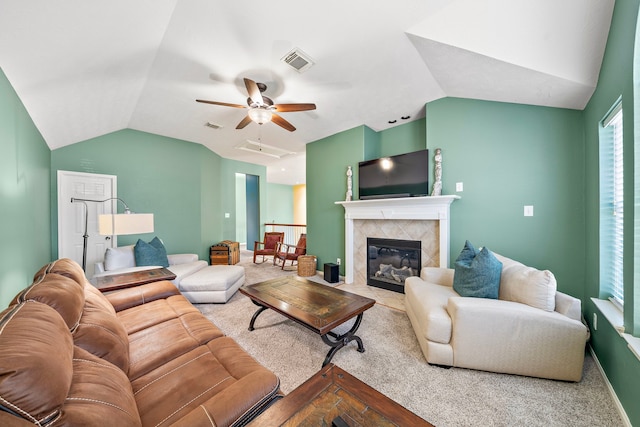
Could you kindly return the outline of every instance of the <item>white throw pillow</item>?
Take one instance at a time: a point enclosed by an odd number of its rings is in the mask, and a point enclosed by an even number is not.
[[[541,271],[495,253],[494,254],[503,264],[500,283],[499,294],[499,299],[517,302],[548,311],[555,311],[555,299],[557,288],[557,284],[554,274],[548,270]]]
[[[119,269],[135,267],[134,245],[133,245],[114,248],[107,248],[104,261],[104,267],[105,271],[117,270]]]

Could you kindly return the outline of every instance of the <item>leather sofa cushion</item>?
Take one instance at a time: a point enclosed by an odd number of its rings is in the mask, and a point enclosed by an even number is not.
[[[118,316],[129,336],[129,379],[135,379],[166,363],[166,361],[184,354],[212,340],[225,335],[181,295],[177,295],[162,300],[158,300],[118,312]]]
[[[68,327],[58,313],[48,305],[33,301],[29,301],[12,306],[0,313],[0,388],[0,405],[34,423],[53,419],[59,415],[72,381],[73,371],[72,367],[73,343]]]
[[[39,275],[32,285],[25,289],[16,296],[10,305],[24,302],[28,300],[37,301],[48,305],[56,310],[66,323],[69,330],[74,330],[78,325],[84,306],[84,295],[83,286],[74,280],[66,276],[54,273],[48,273]]]
[[[230,337],[221,337],[194,349],[172,360],[132,382],[135,397],[138,404],[139,412],[144,425],[168,425],[178,421],[180,425],[190,426],[197,425],[228,425],[244,415],[253,412],[273,396],[279,390],[279,380],[274,374],[262,366],[249,355]]]
[[[102,425],[121,426],[142,426],[130,382],[124,373],[112,364],[76,346],[70,354],[73,354],[73,381],[63,408],[62,415],[59,425],[82,426],[98,426]]]
[[[93,285],[86,283],[85,288],[85,304],[83,313],[77,329],[73,334],[74,343],[87,351],[112,363],[121,369],[124,373],[128,373],[129,365],[129,344],[127,332],[117,317],[114,309],[105,297]]]

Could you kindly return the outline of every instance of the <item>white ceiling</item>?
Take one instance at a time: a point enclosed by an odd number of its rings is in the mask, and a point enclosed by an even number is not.
[[[363,124],[378,131],[407,122],[399,117],[424,118],[426,103],[446,96],[472,98],[576,109],[584,108],[596,86],[615,0],[364,0],[308,2],[292,0],[261,2],[249,0],[112,0],[108,2],[85,0],[0,0],[0,64],[51,150],[118,130],[128,128],[199,143],[226,158],[266,165],[270,182],[292,184],[304,182],[305,144]],[[271,123],[234,129],[247,110],[196,103],[195,98],[244,104],[247,96],[242,77],[268,84],[266,94],[278,103],[313,102],[318,106],[316,111],[281,114],[298,129],[291,133]],[[282,160],[235,149],[248,138],[298,153]],[[302,74],[280,61],[292,48],[303,49],[317,64]],[[204,125],[209,121],[224,126],[216,130]]]

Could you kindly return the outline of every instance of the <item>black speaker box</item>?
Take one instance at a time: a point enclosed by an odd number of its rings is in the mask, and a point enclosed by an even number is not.
[[[330,283],[337,283],[339,280],[339,267],[337,264],[331,263],[325,263],[324,266],[324,280]]]

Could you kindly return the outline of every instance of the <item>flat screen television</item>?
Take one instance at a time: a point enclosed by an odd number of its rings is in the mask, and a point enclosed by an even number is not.
[[[360,162],[358,172],[359,196],[360,200],[382,198],[407,197],[427,196],[429,192],[429,178],[428,169],[429,162],[428,149],[419,151]]]

